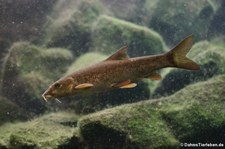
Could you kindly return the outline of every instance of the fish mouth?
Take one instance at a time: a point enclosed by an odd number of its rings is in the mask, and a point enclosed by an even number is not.
[[[42,95],[42,97],[47,103],[49,98],[50,99],[54,97],[53,96],[48,94],[47,95],[45,91]]]

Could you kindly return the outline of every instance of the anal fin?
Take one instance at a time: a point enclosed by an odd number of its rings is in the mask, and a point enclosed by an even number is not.
[[[157,73],[154,72],[152,73],[148,76],[145,78],[150,78],[152,80],[161,80],[161,75]]]

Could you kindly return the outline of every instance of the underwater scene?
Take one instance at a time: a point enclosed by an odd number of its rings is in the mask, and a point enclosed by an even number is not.
[[[225,0],[103,0],[0,0],[0,149],[165,149],[188,148],[225,148]]]

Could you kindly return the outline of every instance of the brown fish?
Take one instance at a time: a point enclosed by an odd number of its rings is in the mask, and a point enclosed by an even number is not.
[[[92,92],[101,92],[106,91],[117,88],[125,89],[126,88],[131,88],[135,87],[137,82],[144,78],[149,78],[153,80],[158,80],[162,77],[154,71],[166,67],[174,67],[186,69],[191,70],[198,70],[200,69],[199,65],[194,62],[186,57],[186,55],[189,51],[191,49],[193,36],[191,35],[186,38],[182,41],[174,48],[168,52],[163,54],[158,55],[138,57],[132,58],[128,58],[127,53],[128,46],[125,46],[120,49],[114,54],[105,60],[86,68],[80,70],[62,78],[57,81],[51,85],[49,87],[43,94],[42,96],[46,101],[49,99],[56,99],[59,97],[69,96],[71,95]]]

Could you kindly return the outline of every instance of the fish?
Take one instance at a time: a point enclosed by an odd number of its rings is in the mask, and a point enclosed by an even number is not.
[[[41,95],[46,102],[50,99],[55,99],[59,102],[58,98],[75,95],[87,94],[91,93],[102,92],[106,92],[115,89],[127,89],[136,87],[138,82],[145,78],[153,80],[161,80],[161,75],[155,71],[160,69],[169,67],[173,67],[190,70],[199,70],[200,66],[196,63],[190,59],[186,57],[192,46],[193,38],[193,34],[184,39],[176,46],[169,51],[158,55],[153,55],[145,56],[130,58],[127,54],[128,46],[124,46],[115,53],[104,60],[100,62],[79,70],[71,74],[65,76],[61,78],[48,87],[48,89]]]

